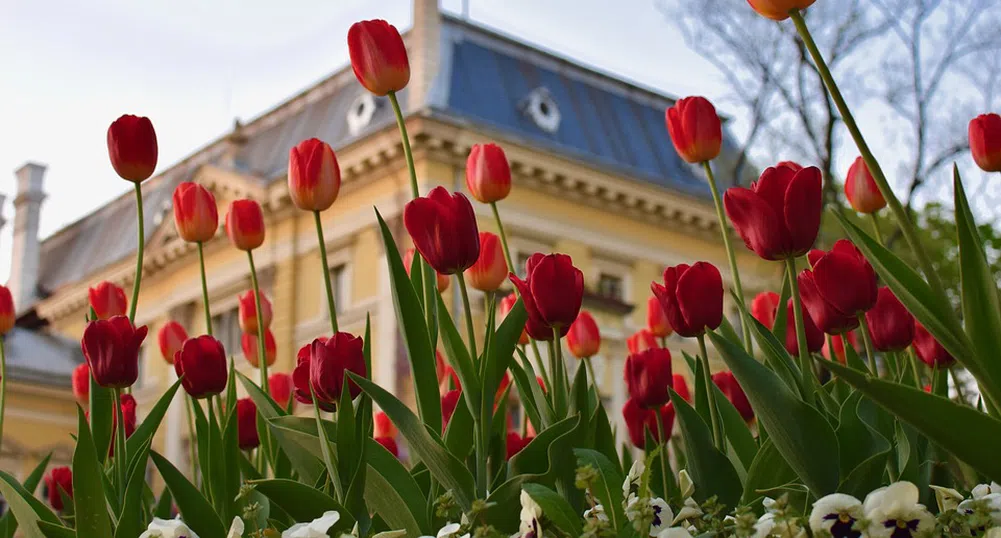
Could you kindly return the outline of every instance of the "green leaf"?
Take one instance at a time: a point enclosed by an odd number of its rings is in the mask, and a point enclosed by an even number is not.
[[[211,500],[217,512],[224,521],[229,519],[229,508],[232,503],[233,497],[227,497],[226,484],[226,462],[227,456],[224,451],[222,435],[212,400],[207,398],[206,405],[208,412],[207,429],[209,464],[208,470],[206,474]]]
[[[40,461],[24,481],[23,486],[24,491],[33,494],[42,479],[50,461],[52,453],[49,453]],[[0,537],[5,538],[11,538],[17,529],[18,525],[17,521],[14,517],[12,511],[8,510],[0,519]]]
[[[126,443],[128,453],[133,454],[152,439],[163,419],[176,393],[181,385],[181,381],[177,380],[171,387],[167,389],[157,402],[144,417]],[[94,428],[95,448],[100,444],[97,438],[98,433]],[[102,451],[98,449],[99,460]],[[103,452],[107,455],[107,445]],[[92,425],[94,414],[92,410]],[[107,412],[111,413],[111,407]]]
[[[151,451],[151,458],[163,478],[164,482],[175,500],[185,523],[198,535],[208,537],[222,537],[226,535],[227,530],[222,521],[206,498],[169,461],[155,451]]]
[[[82,410],[78,406],[78,436],[72,462],[73,502],[76,528],[82,536],[97,538],[112,538],[111,523],[105,501],[105,493],[102,483],[102,470],[92,438],[87,420]],[[120,455],[115,465],[125,465],[124,458]]]
[[[571,536],[578,536],[582,533],[581,524],[581,518],[565,499],[560,495],[548,488],[539,484],[527,483],[521,487],[541,507],[543,515],[555,526]]]
[[[233,406],[226,411],[226,422],[222,434],[222,447],[223,461],[221,465],[221,475],[224,479],[222,490],[224,494],[224,503],[227,509],[225,513],[226,521],[239,514],[236,509],[235,500],[239,494],[241,483],[241,474],[239,462],[242,456],[239,446],[238,426],[238,419],[235,401],[235,389],[233,390],[234,401],[229,405]],[[230,385],[234,383],[232,374],[230,376]],[[236,371],[231,368],[231,373]]]
[[[842,480],[838,491],[861,498],[882,484],[883,472],[890,453],[890,444],[884,435],[861,418],[859,411],[862,393],[854,390],[841,408],[837,435],[841,445],[840,465]]]
[[[748,471],[741,500],[741,504],[749,504],[766,495],[775,496],[776,492],[784,487],[797,481],[797,475],[778,451],[770,440],[766,440],[759,449]]]
[[[164,488],[153,510],[153,516],[163,519],[170,519],[173,505],[173,501],[171,493],[168,488]]]
[[[996,443],[1001,437],[1001,421],[968,407],[944,398],[926,393],[922,390],[901,385],[880,379],[875,379],[836,363],[830,363],[826,366],[844,380],[901,420],[910,424],[935,443],[995,481],[1001,481],[1001,458],[997,457]]]
[[[395,310],[410,364],[415,396],[421,421],[434,431],[441,431],[442,423],[440,401],[435,364],[435,351],[430,340],[428,327],[425,321],[417,293],[408,276],[389,228],[376,209],[388,263]]]
[[[742,471],[746,473],[753,461],[758,450],[758,445],[743,418],[740,414],[717,386],[713,383],[713,393],[726,435],[726,440],[737,460],[734,467],[740,475]],[[735,467],[739,464],[740,468]]]
[[[473,419],[468,407],[465,405],[457,405],[446,427],[443,440],[447,450],[461,460],[465,460],[469,454],[473,446],[473,437],[470,432],[473,432]]]
[[[746,354],[742,347],[711,332],[708,335],[744,390],[759,421],[778,450],[808,488],[818,497],[835,492],[839,482],[839,471],[831,462],[838,461],[838,441],[832,428],[822,414],[795,395],[775,373]]]
[[[470,413],[476,412],[479,408],[481,385],[479,377],[470,357],[465,344],[440,296],[438,296],[439,325],[441,332],[442,341],[449,364],[455,371],[461,385],[463,398]]]
[[[20,530],[25,538],[45,538],[39,527],[39,522],[47,522],[59,525],[59,519],[49,508],[21,486],[15,478],[4,471],[0,471],[0,492],[20,526]]]
[[[784,267],[782,279],[782,287],[779,294],[780,297],[777,311],[772,330],[776,342],[785,342],[785,335],[788,323],[788,301],[791,297],[791,290],[787,271]],[[743,308],[745,306],[738,302],[738,307]],[[757,320],[752,317],[749,318],[745,316],[745,319]],[[752,322],[752,329],[754,324]]]
[[[143,523],[144,502],[143,495],[147,487],[145,475],[150,445],[146,444],[138,450],[136,454],[130,459],[127,484],[125,494],[125,500],[115,533],[115,538],[131,538],[140,534],[146,529]]]
[[[711,423],[711,419],[709,407],[708,390],[702,370],[702,362],[683,351],[682,354],[688,364],[691,371],[694,384],[694,396],[693,401],[695,409],[703,420],[707,423]]]
[[[597,405],[590,422],[594,435],[594,440],[593,444],[595,449],[606,457],[613,465],[616,471],[621,474],[624,471],[620,464],[616,449],[615,436],[606,412],[603,405]]]
[[[267,497],[271,502],[279,507],[297,522],[308,522],[321,516],[324,512],[333,510],[338,512],[341,518],[331,530],[336,531],[349,532],[355,522],[351,514],[333,498],[320,491],[300,482],[283,479],[271,479],[252,482],[255,489]],[[340,533],[334,532],[334,536]]]
[[[750,325],[751,332],[763,353],[766,364],[775,372],[790,389],[796,391],[801,397],[805,389],[802,385],[801,376],[798,368],[794,363],[784,346],[783,341],[750,315],[744,317],[751,320]],[[788,308],[780,307],[778,311],[785,313]]]
[[[112,440],[112,417],[114,413],[114,399],[112,389],[100,387],[91,375],[89,381],[89,407],[91,418],[90,426],[98,460],[103,465],[108,456]],[[137,428],[132,437],[140,433]],[[132,449],[127,449],[130,453]]]
[[[519,349],[518,353],[522,361],[521,365],[529,385],[529,389],[539,413],[539,418],[542,424],[537,424],[537,431],[541,431],[545,427],[547,427],[556,421],[555,414],[548,395],[543,388],[538,382],[536,373],[530,361],[524,353]],[[518,367],[517,363],[512,362],[511,369]]]
[[[597,472],[597,476],[592,485],[591,492],[600,502],[606,508],[605,512],[608,517],[613,529],[619,530],[622,525],[629,525],[622,509],[623,505],[622,484],[624,479],[614,463],[601,453],[593,450],[579,448],[573,450],[578,460],[578,466],[583,467],[589,465]]]
[[[336,460],[326,428],[322,427],[323,421],[320,414],[320,409],[317,405],[313,405],[314,419],[317,425],[317,431],[319,438],[320,452],[323,463],[329,479],[333,484],[337,493],[338,497],[343,498],[342,483],[339,476],[339,471],[338,464]],[[310,389],[312,399],[316,402],[317,398],[314,390],[311,385]],[[348,380],[345,377],[344,383],[347,387]],[[334,438],[337,438],[335,433]]]
[[[537,431],[541,431],[543,428],[532,384],[539,385],[534,377],[529,378],[528,375],[517,361],[513,361],[509,369],[517,389],[519,398],[527,418]]]
[[[527,320],[527,314],[520,298],[512,307],[490,340],[490,346],[486,349],[484,367],[485,375],[483,381],[482,404],[485,409],[490,409],[493,403],[493,399],[503,377],[512,362],[514,352],[523,329]]]
[[[77,538],[77,532],[73,529],[61,525],[40,521],[39,526],[46,538]]]
[[[739,477],[728,458],[713,446],[712,436],[709,427],[697,412],[682,398],[672,390],[671,397],[680,429],[684,438],[688,460],[688,469],[697,488],[694,494],[695,499],[702,502],[714,495],[718,496],[718,500],[729,509],[735,508],[740,498],[742,487]]]

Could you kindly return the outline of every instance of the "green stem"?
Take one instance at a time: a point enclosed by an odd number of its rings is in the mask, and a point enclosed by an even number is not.
[[[6,360],[5,353],[5,336],[0,335],[0,447],[2,447],[3,433],[3,428],[5,412],[6,386],[7,382]]]
[[[260,377],[260,386],[265,392],[269,392],[268,377],[268,367],[266,353],[266,341],[267,329],[264,325],[260,291],[252,250],[247,251],[250,270],[252,287],[254,292],[256,317],[258,332],[257,336],[258,350],[258,357]],[[270,446],[270,432],[268,428],[264,428],[262,434],[264,446]],[[326,278],[329,280],[329,273]]]
[[[210,308],[209,297],[204,259],[203,246],[203,242],[197,242],[201,280],[204,313],[207,333],[209,336],[213,336],[212,319]]]
[[[321,258],[326,293],[332,334],[336,335],[339,332],[338,327],[336,306],[330,276],[330,272],[326,247],[320,215],[320,211],[313,211]]]
[[[213,436],[209,434],[208,447],[208,456],[206,459],[210,468],[203,477],[206,481],[207,485],[206,489],[211,493],[211,501],[218,514],[222,512],[223,499],[217,494],[220,492],[219,485],[211,482],[214,473],[219,471],[212,468],[222,460],[213,461],[213,457],[221,447],[218,448],[213,445]],[[209,432],[218,427],[218,422],[212,396],[205,400],[207,413],[208,427]]]
[[[869,214],[869,218],[871,222],[874,234],[875,237],[880,244],[885,245],[884,241],[877,216],[875,212]]]
[[[962,383],[956,374],[957,368],[954,366],[949,369],[949,371],[954,381],[958,397],[964,405],[969,403],[966,397],[965,392],[962,387]]]
[[[827,89],[880,191],[894,215],[907,242],[917,258],[918,262],[930,285],[941,299],[945,299],[940,279],[919,240],[907,212],[893,192],[882,170],[864,138],[853,116],[809,30],[800,11],[795,9],[789,13],[803,42],[810,54]]]
[[[718,410],[712,388],[711,374],[704,334],[699,334],[697,338],[698,340],[703,373],[703,380],[709,394],[708,399],[714,445],[721,452],[725,453],[725,448]]]
[[[863,312],[857,315],[859,322],[864,344],[868,358],[868,362],[871,373],[878,378],[879,374],[874,349],[869,333],[869,328]],[[847,332],[842,337],[846,352],[847,354],[847,348],[850,344],[847,338]]]
[[[462,272],[457,272],[456,275],[459,285],[463,302],[466,326],[470,352],[474,361],[478,360],[478,356],[475,338],[475,332],[467,289],[463,274]]]
[[[568,396],[566,386],[563,381],[562,370],[560,364],[562,361],[562,356],[558,330],[554,328],[554,339],[548,343],[551,376],[553,381],[553,387],[551,387],[557,420],[564,419],[568,408],[567,403]]]
[[[501,240],[502,246],[509,271],[516,272],[512,257],[511,256],[506,234],[497,206],[496,202],[491,202],[490,204],[499,232],[499,236]]]
[[[116,437],[115,464],[118,488],[119,502],[119,506],[123,506],[127,479],[127,463],[128,459],[126,451],[126,434],[121,400],[122,392],[122,388],[114,388],[116,421]]]
[[[668,444],[669,440],[665,433],[665,430],[661,418],[660,409],[658,408],[653,411],[657,414],[655,420],[657,427],[658,437],[660,444],[660,452],[659,457],[662,476],[663,498],[670,498],[670,491],[668,485],[668,477],[669,469],[667,460],[668,454]]]
[[[547,389],[551,390],[553,386],[552,384],[552,380],[549,373],[542,360],[541,353],[537,343],[534,339],[530,339],[529,341],[534,353],[536,368],[538,370],[538,374],[542,377]]]
[[[389,92],[388,96],[394,112],[402,140],[404,155],[407,162],[410,175],[410,180],[413,198],[417,198],[420,196],[418,182],[416,172],[414,167],[411,147],[404,118],[395,92]]]
[[[751,323],[747,313],[749,309],[743,308],[745,300],[734,251],[730,239],[722,202],[709,161],[704,161],[703,165],[711,191],[727,257],[733,279],[734,288],[741,307],[742,329],[745,349],[749,355],[753,355],[750,327]]]
[[[599,382],[597,377],[594,372],[593,365],[590,357],[585,357],[587,358],[582,359],[586,367],[588,376],[592,379],[592,385],[594,388],[596,397],[600,400]]]
[[[786,263],[786,272],[790,286],[793,303],[795,327],[796,331],[800,365],[804,395],[807,402],[811,402],[813,398],[813,393],[812,389],[814,377],[811,363],[806,335],[801,299],[799,291],[794,258],[787,258]]]
[[[193,483],[196,481],[197,474],[196,469],[198,465],[196,447],[197,446],[196,439],[194,422],[192,404],[193,406],[192,398],[186,393],[184,393],[185,407],[186,411],[189,440],[188,444],[191,469],[191,479]]]
[[[134,183],[136,197],[138,221],[138,243],[136,271],[129,313],[129,320],[134,323],[142,275],[144,246],[145,239],[144,234],[144,219],[141,183]]]

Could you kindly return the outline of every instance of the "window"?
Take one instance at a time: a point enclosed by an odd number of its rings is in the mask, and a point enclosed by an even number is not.
[[[524,102],[524,106],[525,114],[541,129],[549,133],[555,133],[559,128],[561,118],[561,114],[555,101],[548,90],[544,87],[539,87],[529,93]]]
[[[346,265],[342,264],[335,267],[330,270],[330,281],[336,309],[337,313],[343,312],[346,307],[345,301],[348,295],[346,287]]]
[[[624,300],[624,289],[622,277],[607,273],[600,273],[598,283],[598,294],[603,297],[620,301]]]
[[[238,308],[235,307],[212,316],[212,324],[214,337],[221,342],[228,355],[238,354],[241,349],[241,331],[239,325],[239,319]]]
[[[346,118],[350,134],[354,136],[360,133],[370,123],[377,108],[377,104],[372,94],[366,91],[361,94],[352,104],[347,113]]]

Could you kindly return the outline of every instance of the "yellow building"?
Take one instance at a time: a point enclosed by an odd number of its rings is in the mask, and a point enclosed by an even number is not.
[[[707,259],[730,280],[712,201],[700,169],[684,163],[674,152],[662,118],[673,98],[585,67],[512,38],[440,13],[435,0],[414,0],[414,25],[406,36],[412,67],[411,85],[401,94],[423,193],[438,185],[464,191],[464,162],[472,144],[493,140],[505,147],[513,173],[513,193],[499,205],[517,264],[536,251],[569,253],[586,278],[585,308],[596,314],[604,339],[596,365],[609,415],[617,419],[626,397],[621,375],[626,337],[644,326],[650,285],[668,265]],[[254,252],[262,287],[274,305],[273,329],[279,357],[273,371],[291,371],[296,349],[329,330],[323,278],[333,279],[342,330],[362,334],[367,314],[372,316],[373,379],[402,397],[412,399],[407,363],[394,312],[385,258],[373,207],[377,207],[392,228],[401,251],[410,245],[400,215],[411,194],[401,143],[389,101],[366,93],[346,66],[322,81],[200,149],[144,183],[146,247],[137,323],[150,326],[134,395],[146,410],[176,377],[157,349],[155,334],[167,320],[178,320],[193,335],[205,332],[196,248],[177,237],[172,218],[171,193],[181,181],[196,181],[214,192],[222,216],[233,198],[254,198],[264,207],[267,230],[266,244]],[[11,286],[20,310],[17,330],[9,338],[11,381],[0,467],[22,477],[39,457],[55,449],[54,462],[68,462],[76,420],[68,373],[82,359],[78,343],[83,331],[88,287],[104,279],[131,290],[137,230],[133,196],[130,192],[43,240],[38,239],[38,214],[42,203],[44,166],[29,164],[18,172]],[[307,137],[318,137],[335,147],[344,180],[338,201],[322,215],[331,267],[330,275],[322,274],[312,215],[291,205],[285,178],[289,148]],[[241,357],[236,296],[251,287],[246,254],[231,247],[222,230],[205,247],[211,310],[216,334],[246,373],[251,368]],[[157,448],[180,465],[185,465],[187,429],[179,397],[159,430]],[[739,247],[746,294],[753,294],[777,278],[777,264],[767,264]],[[475,204],[481,230],[496,230],[489,206]],[[482,319],[485,300],[477,293],[472,300],[476,316]],[[728,139],[719,166],[726,167],[734,147]],[[686,348],[692,343],[673,337],[671,349]],[[457,305],[453,285],[446,293],[446,304]],[[675,371],[686,372],[677,352]]]

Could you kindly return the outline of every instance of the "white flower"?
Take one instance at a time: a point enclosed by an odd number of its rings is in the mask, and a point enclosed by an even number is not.
[[[997,482],[993,482],[990,484],[980,484],[973,488],[972,493],[972,498],[977,499],[993,493],[1001,493],[1001,486]]]
[[[687,529],[678,527],[672,527],[662,530],[657,536],[657,538],[692,538],[691,533]]]
[[[695,517],[699,517],[703,515],[703,512],[695,500],[690,497],[688,497],[679,512],[675,517],[671,524],[675,525],[682,521]]]
[[[281,538],[327,538],[327,531],[340,520],[339,512],[333,511],[327,511],[320,517],[309,523],[299,523],[289,528],[281,534]]]
[[[457,533],[458,533],[461,527],[461,523],[448,523],[438,531],[436,538],[449,538],[453,537]],[[469,534],[466,534],[459,538],[468,538]]]
[[[656,536],[662,531],[670,527],[674,518],[673,512],[669,505],[661,498],[655,498],[650,501],[651,508],[653,508],[654,518],[652,522],[649,534],[652,536]]]
[[[784,519],[779,521],[775,519],[776,514],[772,512],[768,512],[761,517],[754,525],[755,533],[752,538],[780,537],[781,538],[802,538],[806,536],[806,531],[793,521]]]
[[[624,501],[627,505],[631,499],[638,496],[640,487],[642,482],[642,478],[645,471],[645,465],[643,460],[635,460],[632,465],[623,483],[623,495]]]
[[[166,520],[155,517],[146,530],[138,538],[198,538],[197,534],[192,531],[179,519]]]
[[[766,513],[776,513],[776,503],[775,499],[768,497],[764,497],[762,501],[763,508],[765,509]]]
[[[853,496],[836,493],[825,496],[814,503],[809,519],[810,528],[816,534],[822,530],[828,532],[835,538],[858,536],[859,530],[852,531],[854,524],[863,516],[862,503]]]
[[[602,505],[597,503],[593,508],[589,509],[584,512],[583,516],[585,520],[590,519],[596,519],[599,521],[608,522],[609,519]]]
[[[681,498],[689,498],[695,492],[695,485],[686,469],[679,470],[679,488],[681,491]]]
[[[245,526],[243,521],[239,516],[234,517],[229,530],[226,538],[242,538],[243,534],[245,530]]]
[[[1001,490],[996,493],[990,493],[977,498],[966,500],[958,505],[958,510],[969,514],[973,514],[976,503],[983,504],[988,511],[995,525],[1001,525]]]
[[[542,507],[523,489],[520,495],[521,508],[520,517],[520,526],[519,528],[522,538],[542,538],[542,528],[539,520],[542,516]]]
[[[919,501],[919,492],[916,486],[909,482],[898,482],[871,492],[866,498],[863,504],[864,515],[870,522],[867,536],[871,538],[903,538],[925,534],[935,526],[935,519]]]
[[[407,534],[407,530],[393,530],[391,531],[384,531],[376,534],[371,538],[404,538]]]
[[[963,500],[963,496],[955,489],[932,485],[929,487],[935,492],[937,504],[940,512],[945,512],[949,510],[956,509]]]

